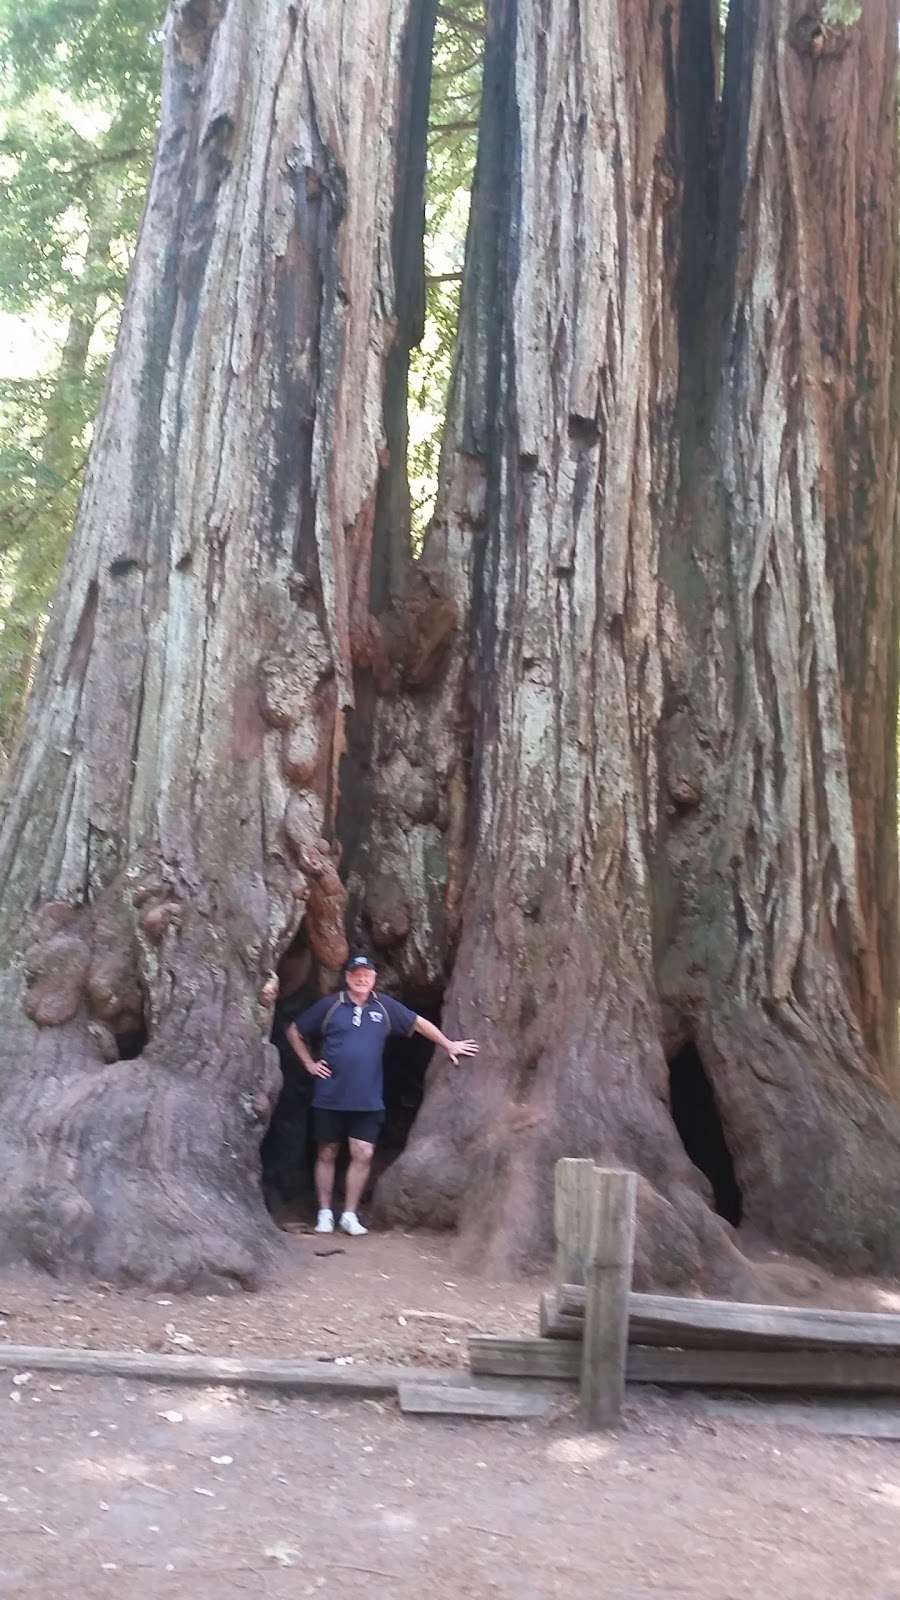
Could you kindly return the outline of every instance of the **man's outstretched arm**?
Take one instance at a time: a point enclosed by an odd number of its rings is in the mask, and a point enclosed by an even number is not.
[[[425,1018],[418,1016],[415,1025],[415,1031],[447,1052],[451,1060],[456,1064],[460,1056],[473,1056],[479,1052],[479,1045],[473,1040],[462,1040],[452,1041],[438,1028]]]

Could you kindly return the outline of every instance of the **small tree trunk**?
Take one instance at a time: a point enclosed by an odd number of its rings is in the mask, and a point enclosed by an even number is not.
[[[219,1277],[252,1281],[277,1247],[260,1198],[258,1148],[279,1079],[258,986],[299,926],[326,974],[344,959],[343,892],[332,854],[335,777],[356,652],[369,650],[368,580],[379,457],[383,371],[393,332],[392,218],[401,179],[393,142],[405,103],[399,78],[408,29],[419,25],[417,0],[358,0],[344,8],[236,0],[226,10],[189,0],[169,14],[160,142],[120,335],[80,511],[13,776],[0,848],[2,916],[0,1231],[6,1249],[39,1262],[173,1286]]]

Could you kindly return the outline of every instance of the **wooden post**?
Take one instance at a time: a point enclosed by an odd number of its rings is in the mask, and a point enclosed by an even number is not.
[[[614,1426],[619,1417],[624,1396],[630,1294],[633,1266],[637,1181],[635,1172],[594,1169],[591,1182],[591,1217],[585,1275],[586,1294],[580,1388],[582,1414],[589,1427],[602,1428]]]
[[[589,1238],[593,1174],[596,1170],[591,1159],[564,1158],[557,1161],[555,1171],[554,1221],[557,1242],[556,1263],[556,1283],[583,1285],[585,1281],[585,1267]]]

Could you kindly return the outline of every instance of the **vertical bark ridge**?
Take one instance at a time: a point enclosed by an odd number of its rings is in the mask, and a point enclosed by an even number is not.
[[[448,400],[436,509],[418,562],[408,556],[401,590],[380,614],[382,650],[373,674],[378,694],[361,766],[368,783],[367,818],[346,854],[352,923],[356,936],[378,950],[385,982],[399,987],[425,1007],[438,1008],[450,970],[458,934],[460,890],[469,866],[469,769],[473,756],[468,675],[473,666],[471,591],[482,552],[486,519],[484,457],[489,449],[498,394],[496,340],[486,340],[500,280],[498,239],[489,218],[502,204],[511,173],[509,151],[513,141],[507,116],[508,84],[504,66],[513,11],[488,12],[483,101],[494,113],[493,137],[479,140],[472,204],[467,240],[458,345]]]
[[[410,496],[407,474],[409,365],[411,352],[423,337],[425,309],[424,213],[431,59],[437,11],[436,0],[426,0],[408,32],[403,73],[404,117],[401,124],[403,136],[395,148],[395,196],[392,252],[396,291],[396,332],[386,363],[384,387],[384,436],[374,520],[370,590],[371,615],[365,638],[359,640],[355,658],[354,710],[349,719],[347,745],[339,775],[340,800],[336,829],[342,850],[342,871],[349,879],[351,891],[351,923],[358,922],[360,894],[360,852],[370,860],[376,801],[378,763],[374,756],[378,695],[390,691],[399,641],[393,637],[398,619],[410,644],[419,614],[408,615],[408,590],[412,573]]]
[[[677,279],[679,187],[672,97],[680,18],[657,3],[556,8],[521,2],[490,7],[486,83],[496,73],[504,88],[485,97],[464,291],[456,407],[451,411],[431,553],[459,503],[484,505],[466,578],[471,584],[473,766],[470,789],[468,872],[445,1028],[480,1036],[486,1060],[459,1070],[436,1068],[409,1148],[381,1185],[386,1215],[458,1222],[490,1264],[522,1263],[543,1245],[552,1155],[588,1153],[635,1163],[643,1173],[642,1272],[659,1277],[699,1274],[703,1240],[713,1275],[742,1276],[738,1256],[703,1205],[701,1182],[683,1154],[666,1108],[666,1076],[655,995],[651,873],[657,810],[656,732],[664,694],[657,637],[660,528],[655,486],[678,479],[669,430],[679,384],[678,334],[670,309]]]

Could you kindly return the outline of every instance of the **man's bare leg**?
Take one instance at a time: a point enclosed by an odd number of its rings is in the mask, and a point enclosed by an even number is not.
[[[336,1163],[341,1144],[335,1142],[319,1144],[317,1148],[317,1155],[314,1172],[314,1179],[318,1206],[320,1210],[331,1210],[334,1184]]]
[[[344,1219],[350,1214],[355,1220],[357,1216],[357,1209],[370,1173],[375,1144],[366,1141],[349,1138],[350,1157],[345,1188],[345,1207],[341,1223],[346,1232],[365,1231],[360,1227],[346,1227]]]

